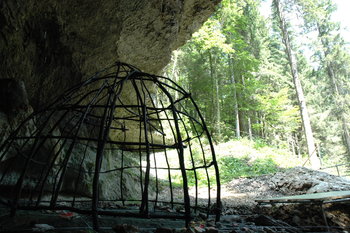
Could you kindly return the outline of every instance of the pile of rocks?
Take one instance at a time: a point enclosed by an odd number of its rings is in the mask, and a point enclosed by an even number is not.
[[[270,178],[271,183],[270,188],[288,194],[311,193],[316,193],[333,191],[337,191],[350,190],[350,180],[345,178],[332,175],[324,172],[308,169],[304,167],[295,167],[282,172],[277,173]]]
[[[280,172],[274,174],[248,178],[242,178],[231,181],[226,188],[230,193],[229,198],[224,198],[225,209],[224,210],[226,214],[249,214],[260,213],[282,221],[295,226],[324,226],[325,224],[320,206],[313,204],[306,205],[294,204],[277,204],[273,206],[256,206],[255,199],[294,195],[335,191],[341,191],[350,190],[350,180],[323,172],[313,170],[302,167],[296,167]],[[350,207],[345,203],[340,204],[328,204],[323,206],[326,208],[326,214],[329,224],[338,227],[348,227],[350,224]]]
[[[309,193],[315,193],[333,191],[337,191],[350,190],[350,180],[345,178],[332,175],[324,172],[312,170],[304,167],[295,167],[270,175],[266,175],[255,177],[235,179],[228,184],[227,188],[238,193],[250,193],[251,196],[260,197],[272,197],[286,195],[295,195]]]

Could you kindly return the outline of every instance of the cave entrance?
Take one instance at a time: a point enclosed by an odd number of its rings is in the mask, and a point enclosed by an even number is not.
[[[66,92],[49,105],[34,113],[21,123],[0,148],[0,176],[1,200],[8,208],[14,216],[17,210],[67,210],[79,213],[92,215],[95,230],[99,228],[98,215],[107,215],[132,217],[185,219],[187,226],[195,215],[200,213],[215,214],[218,221],[220,214],[220,183],[218,167],[212,142],[203,118],[196,104],[189,93],[168,78],[147,74],[130,65],[117,62]]]

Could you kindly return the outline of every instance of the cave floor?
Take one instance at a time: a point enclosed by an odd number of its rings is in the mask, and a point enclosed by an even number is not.
[[[342,179],[338,183],[334,182],[339,178],[322,173],[301,168],[295,168],[284,172],[251,178],[238,178],[222,186],[222,194],[221,198],[223,205],[221,220],[216,224],[212,216],[206,220],[205,217],[195,219],[190,229],[185,230],[185,220],[158,219],[149,219],[103,216],[99,218],[101,232],[124,232],[113,230],[113,227],[123,224],[137,227],[140,231],[123,231],[126,233],[147,232],[154,232],[160,228],[166,228],[170,231],[157,231],[157,233],[248,233],[278,233],[289,232],[293,233],[300,232],[350,232],[350,204],[344,203],[326,205],[326,215],[331,228],[324,227],[325,223],[319,205],[305,204],[277,204],[260,206],[253,200],[274,198],[280,196],[297,195],[309,192],[310,187],[314,187],[318,185],[309,182],[327,182],[329,187],[334,187],[334,191],[340,188],[350,191],[350,182]],[[35,224],[47,224],[56,228],[48,232],[93,233],[91,216],[73,213],[70,217],[71,212],[53,211],[28,211],[19,210],[14,218],[9,217],[9,211],[0,205],[0,232],[32,232]],[[206,197],[206,188],[198,191]],[[198,201],[204,205],[208,201],[203,198]]]
[[[245,233],[278,233],[289,232],[293,233],[306,232],[345,232],[337,229],[326,230],[323,226],[317,229],[313,228],[298,227],[292,226],[282,221],[277,220],[265,215],[258,214],[250,215],[228,215],[222,216],[220,222],[215,223],[214,216],[210,216],[205,221],[199,218],[191,223],[191,227],[186,230],[184,220],[162,219],[148,219],[124,217],[101,216],[99,219],[100,228],[99,232],[115,232],[134,233],[138,232],[145,233],[155,232],[162,233]],[[46,232],[52,232],[65,233],[69,232],[74,233],[90,233],[95,232],[92,227],[92,218],[87,215],[82,215],[74,213],[70,216],[71,212],[55,211],[38,211],[18,210],[15,217],[10,217],[7,209],[0,207],[0,232],[39,232],[40,230],[34,230],[36,224],[47,224],[55,228]],[[124,229],[119,231],[113,230],[118,226],[129,226]],[[170,231],[159,231],[160,227]],[[136,227],[137,231],[132,227]]]
[[[32,232],[36,224],[47,224],[56,228],[47,232],[58,232],[87,233],[94,232],[92,228],[92,220],[91,216],[78,214],[69,212],[57,211],[38,211],[18,210],[15,217],[10,217],[8,212],[5,211],[5,209],[1,209],[0,222],[0,232]],[[102,216],[99,218],[100,232],[115,232],[112,228],[117,225],[124,224],[137,227],[142,232],[153,232],[158,228],[164,228],[179,229],[183,228],[185,224],[184,220],[156,219],[150,219],[134,218],[122,217]],[[70,214],[74,214],[71,217]]]

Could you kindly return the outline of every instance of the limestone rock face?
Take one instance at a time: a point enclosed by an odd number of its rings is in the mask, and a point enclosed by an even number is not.
[[[202,24],[210,15],[220,0],[104,0],[100,1],[90,0],[79,0],[75,1],[63,0],[46,0],[42,1],[30,0],[2,0],[0,4],[0,78],[23,79],[28,92],[30,104],[36,109],[56,96],[69,87],[117,60],[132,64],[149,73],[158,73],[168,62],[172,51],[182,45]]]

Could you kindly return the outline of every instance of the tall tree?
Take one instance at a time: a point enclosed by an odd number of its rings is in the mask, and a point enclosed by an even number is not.
[[[342,73],[343,71],[338,64],[344,64],[349,63],[348,58],[344,53],[346,50],[344,43],[338,31],[339,25],[331,20],[332,13],[336,10],[335,5],[329,0],[295,0],[301,7],[305,22],[304,26],[307,31],[316,31],[320,46],[313,47],[315,53],[320,59],[319,65],[321,69],[323,69],[328,79],[328,90],[331,90],[331,93],[324,93],[332,97],[332,105],[335,110],[335,116],[341,126],[344,146],[346,147],[348,159],[350,159],[350,132],[348,118],[347,116],[348,112],[347,100],[345,97],[345,93],[347,92],[346,87],[342,82]],[[350,71],[346,70],[347,74]]]
[[[208,52],[209,63],[210,69],[210,75],[212,83],[213,89],[213,95],[214,107],[213,109],[214,115],[213,117],[218,140],[220,140],[221,134],[221,111],[220,107],[219,88],[219,81],[215,71],[214,65],[216,61],[215,57],[213,56],[212,49],[209,49]]]
[[[288,59],[292,77],[293,77],[293,81],[299,105],[301,117],[302,119],[304,132],[307,144],[308,153],[312,168],[314,169],[318,169],[321,167],[321,163],[317,153],[309,116],[306,103],[302,86],[299,77],[296,57],[293,53],[292,46],[289,35],[288,30],[288,26],[287,26],[284,14],[284,9],[282,5],[280,0],[273,0],[273,4],[276,16],[277,16],[285,50]]]
[[[270,44],[266,21],[259,13],[259,0],[223,0],[221,9],[213,16],[203,26],[181,50],[176,60],[174,55],[173,62],[168,71],[170,75],[174,74],[173,69],[177,62],[179,71],[178,76],[173,78],[178,79],[181,85],[187,87],[197,101],[202,112],[216,141],[248,136],[251,138],[264,137],[264,139],[278,143],[291,137],[300,125],[296,106],[291,100],[292,92],[286,79],[284,66],[289,63],[283,61],[282,65],[280,54],[270,51],[274,49]]]
[[[231,79],[233,93],[233,97],[232,101],[234,104],[234,110],[235,126],[235,134],[236,138],[240,138],[241,136],[241,134],[239,124],[239,116],[238,101],[237,96],[236,83],[235,76],[233,68],[233,59],[230,55],[229,60],[229,72]]]
[[[257,77],[254,76],[259,67],[259,61],[260,41],[255,37],[258,37],[258,29],[257,29],[259,21],[258,9],[259,1],[247,0],[237,1],[227,0],[223,2],[223,8],[218,17],[222,25],[224,33],[228,42],[232,45],[234,52],[230,58],[229,63],[230,73],[233,95],[235,99],[234,105],[236,136],[247,135],[252,139],[253,138],[252,125],[252,118],[255,117],[254,111],[257,103],[251,99],[250,91],[255,88]]]

